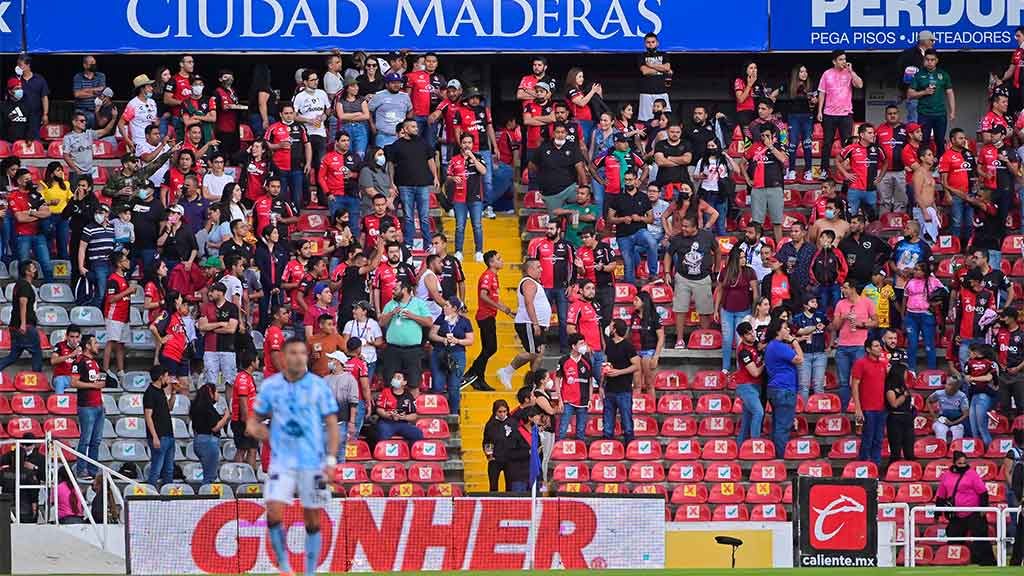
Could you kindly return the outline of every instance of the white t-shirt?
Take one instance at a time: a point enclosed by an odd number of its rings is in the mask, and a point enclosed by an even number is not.
[[[344,80],[341,74],[328,71],[325,71],[323,75],[323,80],[324,90],[331,99],[344,87]]]
[[[330,102],[325,91],[318,89],[311,94],[304,90],[295,95],[293,102],[298,117],[307,120],[313,120],[327,113],[330,106]],[[310,124],[304,124],[309,135],[315,135],[326,137],[326,120],[317,128]]]
[[[372,319],[368,319],[361,323],[354,320],[348,321],[345,325],[342,334],[348,337],[355,337],[360,339],[363,343],[361,354],[363,360],[368,364],[373,363],[377,361],[377,351],[373,343],[378,338],[384,337],[378,322]]]
[[[158,188],[164,183],[166,174],[169,168],[170,160],[168,160],[148,179]],[[136,156],[141,158],[143,154],[148,154],[156,150],[158,146],[154,146],[150,144],[144,138],[141,140],[135,140],[136,146],[135,152]]]
[[[239,302],[241,302],[242,290],[242,284],[239,279],[230,274],[225,274],[219,281],[224,284],[227,289],[225,296],[227,300],[233,303],[236,296],[239,297]]]
[[[226,185],[234,181],[233,177],[227,174],[219,176],[214,175],[211,171],[203,177],[203,185],[209,190],[210,196],[216,198],[218,201],[222,196],[223,189]]]
[[[149,99],[141,100],[137,97],[131,100],[126,104],[123,116],[128,122],[133,142],[138,146],[145,141],[145,132],[147,127],[157,122],[157,105],[154,99]]]

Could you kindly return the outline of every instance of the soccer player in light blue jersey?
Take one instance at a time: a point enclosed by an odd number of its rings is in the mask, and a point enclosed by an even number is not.
[[[334,481],[339,433],[337,417],[338,403],[324,380],[308,371],[308,351],[304,341],[292,338],[284,343],[284,371],[264,379],[247,422],[247,433],[261,441],[269,437],[272,457],[264,492],[267,503],[267,521],[271,543],[282,575],[293,575],[288,559],[285,532],[281,524],[285,508],[290,505],[297,494],[301,503],[307,535],[305,550],[305,575],[315,574],[321,550],[320,511],[331,498],[326,485]],[[263,421],[270,418],[269,428]]]

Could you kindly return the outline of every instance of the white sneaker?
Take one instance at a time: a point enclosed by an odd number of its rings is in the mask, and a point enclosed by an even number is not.
[[[489,206],[487,206],[482,213],[483,217],[490,219],[495,219],[496,215],[493,209],[493,207]]]
[[[475,253],[475,258],[474,256],[475,261],[479,263],[483,263],[484,261],[484,253],[479,251]]]
[[[454,255],[456,259],[460,261],[460,263],[463,259],[463,255],[462,252],[457,251]]]
[[[784,180],[787,181],[792,181],[796,180],[796,174],[795,170],[789,170],[785,175]]]
[[[510,367],[506,366],[497,370],[497,376],[506,390],[512,390],[512,380],[514,372]]]

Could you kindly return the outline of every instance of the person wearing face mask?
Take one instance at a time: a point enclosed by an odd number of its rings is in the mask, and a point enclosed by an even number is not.
[[[127,153],[121,159],[122,169],[111,174],[106,185],[102,189],[101,193],[106,197],[112,199],[118,199],[124,202],[130,202],[132,198],[136,196],[137,190],[143,186],[164,166],[174,153],[181,149],[181,144],[179,143],[170,148],[165,145],[165,150],[157,155],[155,159],[140,168],[140,159],[133,154]]]
[[[21,88],[23,92],[24,109],[28,119],[26,139],[31,140],[38,140],[40,136],[40,127],[49,123],[48,111],[50,102],[48,82],[40,75],[33,72],[32,57],[26,53],[18,56],[15,68],[15,76],[12,80],[20,79]],[[10,80],[8,83],[9,89],[11,84]]]
[[[280,106],[281,121],[273,124],[268,128],[264,137],[272,154],[272,163],[280,174],[283,194],[297,209],[303,207],[303,195],[305,183],[305,176],[311,172],[312,150],[305,126],[295,121],[296,109],[291,103],[285,103]]]
[[[973,507],[984,507],[989,505],[989,497],[986,485],[976,471],[970,467],[966,454],[958,450],[953,453],[953,465],[942,473],[939,479],[939,486],[935,496],[935,505],[940,506]],[[977,512],[945,512],[949,522],[946,532],[947,537],[988,537],[988,525],[984,514]],[[996,564],[992,549],[991,542],[981,541],[969,542],[971,550],[971,562],[981,565],[992,566]]]
[[[186,133],[191,126],[200,125],[202,132],[202,138],[201,142],[205,143],[214,140],[214,127],[217,120],[217,105],[215,95],[206,92],[204,79],[197,75],[193,75],[191,81],[191,96],[184,101],[182,108],[182,119]]]
[[[372,125],[376,133],[375,140],[376,145],[382,147],[389,145],[398,139],[398,129],[404,120],[412,118],[413,112],[413,106],[408,94],[402,91],[403,79],[400,73],[390,72],[384,77],[385,89],[374,94],[369,103],[369,110],[373,117]]]
[[[523,125],[525,129],[522,133],[522,147],[521,158],[532,160],[533,155],[538,149],[544,140],[548,125],[556,121],[551,100],[552,86],[549,82],[537,81],[530,91],[533,97],[526,99],[523,103]],[[522,83],[519,91],[523,91]]]
[[[26,139],[28,132],[28,125],[29,121],[28,112],[24,99],[24,91],[20,78],[10,78],[7,83],[7,92],[8,96],[0,105],[0,125],[2,129],[3,139],[12,142]]]
[[[411,444],[423,438],[423,432],[414,424],[417,419],[414,389],[408,390],[405,376],[399,372],[395,372],[389,380],[390,387],[381,389],[374,403],[379,419],[377,423],[377,434],[379,439],[386,439],[395,436],[400,436]]]
[[[147,128],[157,122],[158,114],[158,106],[153,97],[154,91],[154,81],[144,74],[140,74],[133,79],[133,84],[135,96],[126,104],[124,112],[118,122],[119,132],[126,143],[128,150],[141,154],[136,147],[146,141]]]
[[[595,357],[588,356],[590,349],[583,334],[575,333],[569,337],[570,353],[559,360],[557,371],[557,379],[559,383],[559,394],[563,408],[563,413],[559,423],[558,439],[563,439],[567,437],[570,423],[575,419],[575,438],[583,442],[588,414],[588,407],[595,378],[594,365],[600,365]]]
[[[334,395],[339,407],[338,415],[340,438],[337,458],[339,463],[345,462],[346,452],[346,445],[349,440],[355,441],[358,437],[359,429],[357,425],[357,411],[360,401],[360,393],[359,384],[356,377],[348,371],[346,363],[350,360],[341,350],[326,353],[326,367],[328,371],[324,378],[326,383]]]
[[[50,208],[34,183],[31,173],[25,169],[19,169],[15,175],[16,189],[8,195],[9,206],[14,222],[14,241],[17,259],[22,262],[29,260],[29,252],[34,252],[36,260],[39,262],[45,282],[52,282],[52,270],[47,237],[43,234],[42,225],[51,215]]]
[[[359,236],[362,205],[359,190],[359,174],[363,159],[351,149],[351,138],[347,132],[339,130],[332,150],[323,157],[318,172],[319,190],[329,198],[329,212],[332,216],[345,209],[350,215],[351,231],[354,238]]]
[[[93,299],[88,305],[100,307],[106,294],[107,279],[110,275],[109,259],[115,248],[114,233],[113,227],[109,221],[109,207],[101,204],[96,207],[93,217],[94,221],[85,227],[78,245],[74,247],[78,270],[81,275],[86,276],[96,289]]]
[[[839,285],[846,279],[848,269],[845,257],[835,245],[835,234],[830,230],[824,230],[818,240],[818,248],[811,260],[810,273],[810,290],[816,290],[822,310],[829,315],[839,299],[840,291]]]
[[[619,132],[614,137],[614,143],[613,148],[595,157],[589,167],[595,183],[593,190],[601,195],[595,195],[594,200],[602,214],[605,206],[605,194],[612,196],[618,195],[625,187],[625,173],[631,171],[640,175],[639,180],[645,180],[647,167],[642,157],[630,149],[628,138]]]
[[[132,245],[132,258],[133,264],[140,259],[143,269],[148,268],[156,258],[157,254],[156,243],[161,221],[164,217],[164,208],[152,184],[148,183],[139,188],[136,197],[131,200],[131,222],[134,229],[135,239]]]
[[[166,215],[166,221],[162,225],[157,240],[157,246],[161,251],[161,255],[167,264],[170,273],[179,263],[184,266],[186,271],[190,271],[193,264],[198,256],[198,247],[195,240],[195,235],[188,226],[184,224],[184,209],[179,205],[172,205]]]
[[[87,127],[95,127],[95,117],[93,107],[93,99],[101,94],[107,86],[105,74],[97,71],[97,65],[95,57],[91,55],[85,55],[82,60],[82,71],[73,76],[72,87],[75,99],[75,111],[84,113],[87,117],[88,121]]]
[[[531,174],[536,174],[536,186],[541,193],[546,209],[550,212],[562,208],[575,198],[577,186],[589,184],[589,177],[586,167],[586,163],[579,146],[569,144],[567,140],[567,129],[565,125],[559,124],[554,126],[551,133],[553,138],[540,144],[532,153],[529,159],[528,169]]]
[[[385,382],[391,381],[397,372],[407,375],[412,396],[418,396],[422,372],[424,328],[429,328],[435,323],[424,300],[414,296],[414,285],[408,281],[403,281],[398,285],[389,301],[384,306],[379,320],[385,331],[385,340],[388,346],[384,352],[382,376]],[[389,248],[389,262],[393,254],[393,248]],[[401,384],[404,389],[405,378]]]
[[[228,157],[232,157],[238,152],[240,143],[238,115],[240,111],[246,111],[248,107],[239,103],[239,99],[233,87],[234,81],[234,76],[231,70],[224,69],[217,73],[218,85],[212,94],[215,104],[216,121],[214,127],[214,138],[220,142],[220,150]]]
[[[509,418],[510,409],[508,403],[501,398],[493,402],[491,419],[487,422],[484,428],[482,444],[483,451],[488,462],[489,492],[497,492],[499,488],[499,479],[504,473],[507,486],[511,481],[509,475],[509,465],[507,447],[512,439],[512,435],[518,433],[516,429],[517,423]]]

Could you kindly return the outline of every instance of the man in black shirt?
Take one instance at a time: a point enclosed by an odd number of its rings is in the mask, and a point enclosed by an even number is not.
[[[165,484],[173,481],[175,447],[172,424],[170,413],[173,408],[176,396],[166,368],[162,366],[155,366],[150,370],[151,384],[146,390],[143,396],[143,404],[147,441],[151,455],[151,459],[147,482],[155,487],[159,481]]]
[[[528,171],[532,174],[536,174],[543,201],[549,214],[561,208],[575,198],[577,185],[588,183],[584,158],[578,145],[570,144],[567,139],[567,126],[557,122],[552,129],[553,138],[542,143],[533,154],[529,161]]]
[[[230,256],[238,256],[245,262],[250,261],[254,255],[253,248],[244,240],[250,231],[248,222],[243,219],[236,219],[230,223],[230,227],[232,236],[223,243],[219,249],[219,255],[225,260]]]
[[[10,142],[27,139],[29,135],[29,114],[28,109],[23,99],[24,90],[20,79],[13,77],[7,81],[7,92],[8,96],[0,105],[0,136]]]
[[[388,167],[392,180],[398,188],[403,206],[404,218],[404,239],[407,246],[412,247],[415,235],[415,219],[418,215],[424,247],[430,243],[430,205],[431,185],[436,190],[440,189],[438,172],[433,151],[419,135],[416,119],[406,119],[398,126],[398,139],[384,149],[388,162]]]
[[[1024,405],[1024,331],[1018,321],[1018,310],[1010,305],[1000,312],[998,322],[1008,334],[998,339],[1000,358],[1005,354],[1005,367],[1000,376],[1000,401],[1006,413],[1010,413],[1010,398],[1014,399],[1018,415]],[[1016,497],[1021,500],[1022,495]]]
[[[447,253],[447,236],[442,233],[433,234],[432,243],[433,252],[441,259],[442,270],[438,277],[442,295],[446,301],[457,295],[460,301],[465,301],[465,275],[459,259]]]
[[[672,123],[667,130],[667,138],[657,143],[654,148],[654,161],[658,168],[657,177],[655,183],[660,187],[664,188],[668,186],[691,182],[687,167],[693,162],[694,156],[688,144],[682,140],[682,127],[677,123]]]
[[[611,337],[606,346],[606,362],[603,367],[594,367],[594,369],[603,371],[602,385],[599,389],[603,397],[603,434],[605,439],[611,439],[614,433],[616,412],[618,412],[624,437],[624,443],[628,444],[633,438],[632,401],[633,382],[636,374],[640,371],[640,358],[627,336],[628,328],[622,319],[615,319],[611,325]]]
[[[982,274],[982,286],[990,291],[997,298],[996,309],[1001,308],[1006,302],[1007,296],[1011,286],[1010,282],[1000,269],[993,269],[989,263],[987,251],[981,250],[973,250],[967,259],[966,264],[967,269],[976,269]]]
[[[10,325],[11,347],[9,355],[0,360],[0,372],[17,361],[23,352],[30,352],[32,357],[32,369],[36,372],[42,372],[42,354],[39,334],[37,330],[37,320],[35,310],[35,292],[32,284],[38,274],[38,268],[34,261],[28,260],[19,262],[19,278],[16,283],[13,292],[13,304],[11,312]]]
[[[866,218],[863,214],[859,213],[850,218],[849,232],[840,242],[838,247],[847,259],[848,267],[848,277],[853,280],[859,291],[871,281],[872,274],[889,260],[891,252],[889,244],[881,239],[865,232]]]
[[[608,221],[615,226],[617,241],[623,258],[625,283],[635,283],[636,262],[641,251],[646,251],[649,278],[656,278],[658,274],[658,245],[646,226],[653,222],[653,213],[650,201],[645,193],[640,193],[637,188],[637,174],[632,170],[626,170],[623,180],[624,191],[612,197],[608,204]]]
[[[677,349],[682,349],[685,320],[689,312],[692,301],[700,318],[701,328],[706,329],[710,327],[711,317],[715,310],[712,295],[712,272],[718,269],[718,260],[719,250],[717,241],[710,231],[698,228],[696,220],[693,216],[685,216],[682,221],[679,235],[671,240],[664,262],[665,282],[672,282],[674,290],[673,309],[676,315]]]
[[[581,234],[581,238],[584,248],[589,249],[593,254],[594,278],[596,289],[596,299],[599,304],[599,311],[602,326],[607,326],[611,321],[615,294],[614,285],[615,253],[603,238],[599,238],[594,229],[587,227]]]
[[[694,158],[699,158],[703,156],[708,142],[712,140],[718,140],[716,133],[716,121],[725,115],[719,113],[715,120],[711,120],[706,107],[703,105],[698,105],[694,108],[692,117],[694,124],[687,133],[686,140],[690,147]],[[723,143],[718,142],[720,149]]]
[[[659,40],[656,34],[652,32],[645,35],[644,40],[645,50],[640,59],[639,66],[642,76],[640,83],[640,99],[637,120],[645,122],[653,116],[653,102],[658,99],[664,100],[666,104],[665,111],[671,113],[671,106],[667,88],[671,83],[673,72],[666,53],[658,50],[659,46]]]
[[[131,206],[131,219],[135,237],[131,245],[132,255],[132,267],[129,272],[130,276],[133,272],[135,267],[140,261],[144,272],[157,258],[157,247],[156,243],[161,221],[164,216],[165,208],[160,199],[160,195],[155,193],[155,187],[148,181],[139,187],[137,197],[132,199]]]
[[[235,341],[239,326],[239,307],[226,299],[227,286],[222,282],[216,282],[210,287],[209,294],[212,302],[204,304],[198,323],[198,329],[205,334],[203,362],[205,383],[219,383],[223,379],[223,383],[230,389],[234,382],[237,371],[235,348]]]

